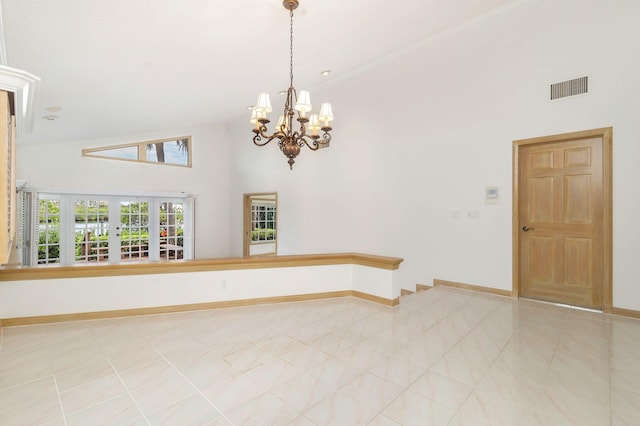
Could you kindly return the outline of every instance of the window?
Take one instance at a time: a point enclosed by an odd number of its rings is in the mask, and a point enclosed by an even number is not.
[[[39,212],[37,232],[37,239],[38,243],[36,248],[37,252],[37,264],[60,263],[60,201],[55,199],[39,200]]]
[[[75,262],[87,262],[92,261],[97,262],[108,261],[109,241],[109,202],[105,200],[89,200],[74,200],[73,204],[75,252]]]
[[[255,200],[252,204],[252,217],[251,221],[252,235],[252,242],[271,241],[276,241],[276,211],[275,202],[263,201]]]
[[[270,255],[277,255],[277,193],[260,193],[256,194],[244,194],[244,231],[243,256]]]
[[[33,199],[35,209],[24,206],[21,216],[26,223],[33,219],[38,224],[34,228],[23,226],[22,241],[31,241],[33,237],[38,243],[27,256],[23,256],[23,264],[28,265],[59,264],[65,265],[80,264],[118,263],[133,261],[192,259],[193,202],[191,197],[181,197],[173,199],[154,197],[92,196],[64,194],[38,193]],[[30,209],[39,212],[37,218],[28,219]]]
[[[190,166],[189,149],[190,139],[184,139],[154,142],[146,144],[146,157],[145,161],[154,163],[158,163],[174,165]]]
[[[165,202],[160,204],[160,224],[161,228],[160,235],[160,258],[165,260],[178,259],[183,259],[184,218],[184,207],[182,203]]]
[[[182,137],[135,143],[83,149],[81,154],[85,157],[103,158],[108,159],[152,163],[157,164],[178,166],[191,167],[191,136]]]
[[[121,258],[127,260],[138,260],[149,256],[149,242],[150,222],[149,201],[137,202],[122,201],[120,204],[120,217],[121,227],[120,231],[121,249]]]

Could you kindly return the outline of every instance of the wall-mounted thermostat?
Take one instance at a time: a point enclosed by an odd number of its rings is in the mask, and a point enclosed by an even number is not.
[[[500,202],[500,194],[499,187],[495,186],[489,186],[485,187],[485,204],[499,204]]]

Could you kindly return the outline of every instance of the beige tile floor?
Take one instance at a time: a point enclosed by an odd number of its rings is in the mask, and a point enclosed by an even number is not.
[[[310,425],[640,425],[640,321],[524,300],[517,300],[441,287],[404,297],[397,308],[389,308],[350,298],[208,311],[2,329],[0,355],[0,425],[8,425]]]

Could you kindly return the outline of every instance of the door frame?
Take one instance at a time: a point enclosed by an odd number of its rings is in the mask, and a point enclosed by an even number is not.
[[[251,232],[251,213],[252,199],[262,196],[266,196],[270,197],[274,195],[276,208],[276,237],[275,244],[276,250],[275,255],[277,255],[277,232],[279,219],[278,204],[278,194],[277,190],[272,192],[248,193],[243,194],[243,257],[251,257],[250,252],[251,240],[250,236]]]
[[[519,154],[522,147],[563,142],[594,137],[601,137],[603,145],[603,205],[604,262],[603,293],[603,312],[612,312],[613,304],[613,299],[612,265],[613,261],[612,252],[612,173],[613,169],[612,158],[612,127],[595,129],[513,141],[513,166],[512,188],[513,192],[512,209],[512,295],[516,298],[520,297],[520,252],[519,193]]]

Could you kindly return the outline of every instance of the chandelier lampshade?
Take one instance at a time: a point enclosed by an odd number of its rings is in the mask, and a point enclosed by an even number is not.
[[[305,90],[301,90],[298,96],[296,104],[294,109],[300,113],[300,117],[305,117],[306,113],[312,110],[312,107],[309,92]]]
[[[263,147],[273,140],[277,140],[279,148],[288,159],[291,170],[296,158],[303,146],[307,146],[310,150],[315,151],[329,146],[332,128],[328,123],[334,119],[330,103],[322,103],[319,114],[310,114],[313,108],[310,93],[306,90],[296,91],[293,82],[293,12],[299,5],[299,0],[283,0],[283,6],[290,12],[290,84],[287,91],[283,114],[279,117],[274,133],[268,134],[267,126],[270,122],[267,114],[273,111],[268,93],[260,93],[256,103],[252,109],[250,121],[254,126],[253,144]],[[298,129],[294,129],[294,117],[298,124]]]
[[[319,120],[323,122],[325,127],[328,127],[328,122],[333,121],[334,117],[333,116],[331,105],[328,103],[323,103],[320,110],[319,117],[318,115]]]
[[[267,93],[260,93],[258,100],[254,108],[255,111],[259,112],[263,112],[267,113],[272,112],[272,109],[270,101],[269,94]]]

